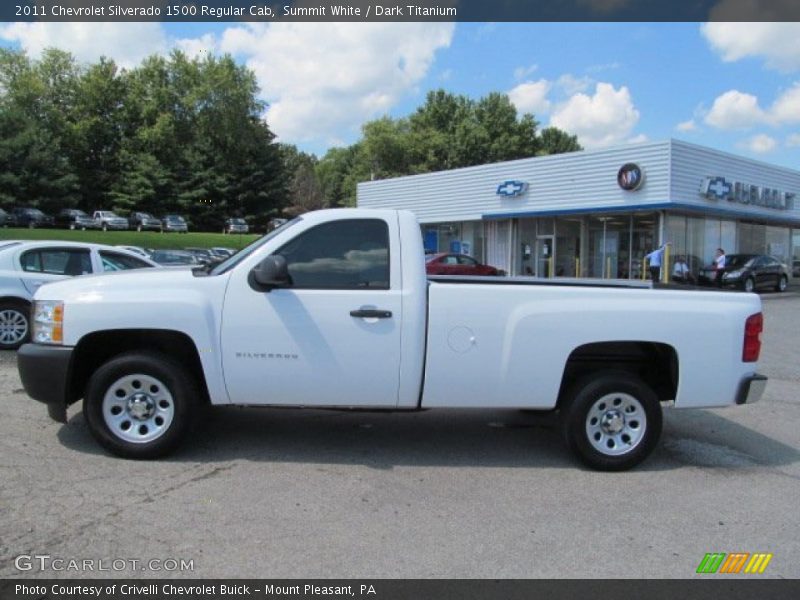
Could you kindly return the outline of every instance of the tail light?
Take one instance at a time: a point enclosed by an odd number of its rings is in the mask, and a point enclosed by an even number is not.
[[[747,318],[745,325],[742,358],[743,362],[756,362],[759,357],[761,346],[760,334],[763,332],[763,317],[762,313],[757,313]]]

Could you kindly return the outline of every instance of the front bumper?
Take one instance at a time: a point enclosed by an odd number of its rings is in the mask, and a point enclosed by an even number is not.
[[[74,348],[70,347],[56,346],[28,343],[20,347],[17,353],[17,361],[19,374],[26,393],[33,399],[47,404],[49,417],[59,422],[66,423],[66,411],[68,400],[68,383],[72,356]]]
[[[765,390],[768,378],[765,376],[757,374],[752,374],[741,381],[736,398],[736,404],[751,404],[759,401],[763,395]]]

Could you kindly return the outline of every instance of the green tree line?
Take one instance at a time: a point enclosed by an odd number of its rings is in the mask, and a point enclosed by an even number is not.
[[[575,137],[554,127],[541,129],[532,114],[519,115],[507,95],[495,92],[477,100],[440,90],[428,93],[425,103],[407,118],[384,117],[366,123],[356,144],[329,149],[322,158],[300,151],[292,145],[278,144],[263,117],[266,106],[259,98],[255,75],[228,55],[191,58],[178,51],[148,58],[135,68],[123,70],[107,58],[82,66],[69,53],[49,48],[36,61],[18,50],[0,49],[0,207],[33,206],[52,214],[63,207],[115,210],[123,214],[135,209],[160,215],[170,212],[184,214],[196,228],[218,228],[226,216],[244,216],[260,227],[270,218],[325,207],[355,206],[357,182],[447,169],[581,149]]]

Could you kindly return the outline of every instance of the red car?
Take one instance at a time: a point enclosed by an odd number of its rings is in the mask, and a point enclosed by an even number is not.
[[[497,268],[487,265],[481,264],[472,257],[461,254],[439,253],[426,256],[426,272],[430,275],[479,275],[483,276],[490,275],[494,276],[499,274]]]

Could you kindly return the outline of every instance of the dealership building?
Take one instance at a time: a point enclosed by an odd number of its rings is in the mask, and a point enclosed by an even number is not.
[[[729,253],[770,254],[790,266],[800,258],[800,172],[677,140],[669,140],[524,159],[397,178],[359,183],[357,194],[358,207],[408,209],[415,213],[420,222],[426,251],[463,253],[513,274],[547,277],[641,278],[644,254],[670,241],[670,260],[684,256],[693,272],[711,262],[717,247]]]

